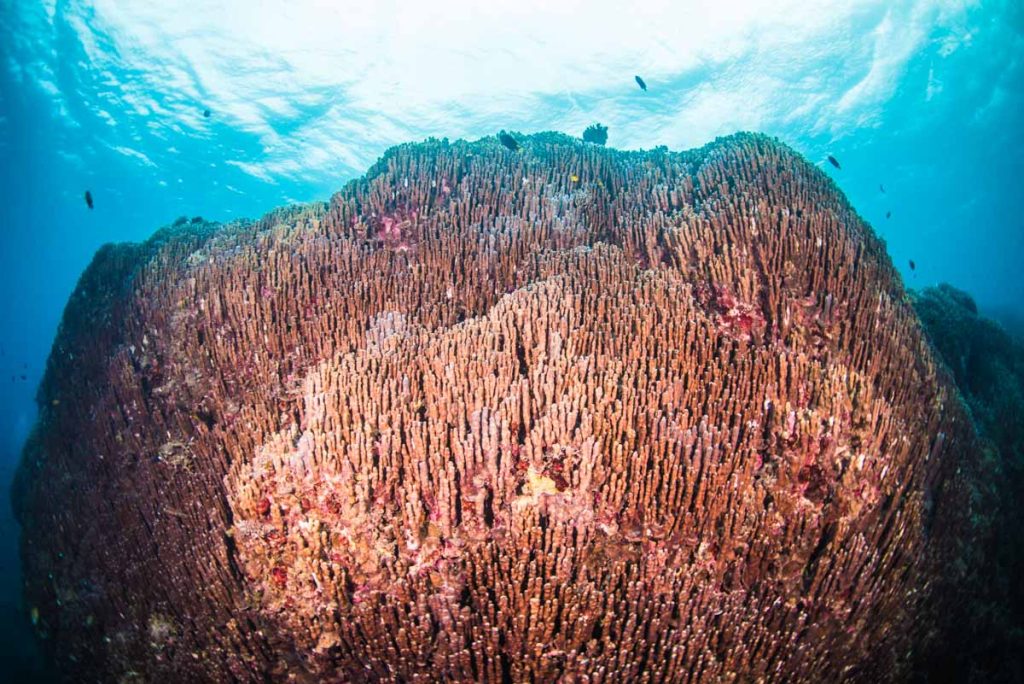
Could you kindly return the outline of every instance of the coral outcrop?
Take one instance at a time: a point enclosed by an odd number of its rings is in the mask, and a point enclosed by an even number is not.
[[[956,649],[947,650],[941,666],[944,673],[955,673],[950,680],[988,682],[1024,682],[1024,506],[1024,344],[995,322],[980,314],[972,296],[946,283],[911,293],[912,300],[930,340],[953,375],[977,427],[985,457],[995,476],[989,500],[998,504],[986,507],[983,514],[992,518],[989,557],[993,564],[982,594],[963,607],[959,624],[972,626],[970,640],[962,640]]]
[[[326,204],[285,208],[249,225],[181,224],[140,245],[101,249],[68,304],[40,392],[41,420],[25,450],[17,487],[28,603],[43,641],[75,681],[332,681],[343,682],[900,681],[943,642],[957,607],[971,598],[989,539],[987,472],[972,425],[946,370],[936,361],[883,246],[826,176],[774,139],[740,134],[689,152],[619,152],[546,133],[521,138],[518,152],[492,141],[400,145]]]
[[[947,284],[912,293],[915,307],[940,356],[952,370],[955,380],[981,429],[981,433],[995,444],[1013,461],[1024,461],[1024,344],[1010,335],[997,323],[979,314],[977,306],[969,294]]]

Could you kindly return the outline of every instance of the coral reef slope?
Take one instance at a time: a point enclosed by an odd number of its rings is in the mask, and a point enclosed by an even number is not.
[[[742,133],[688,152],[619,152],[543,133],[522,138],[515,153],[494,141],[401,145],[324,205],[288,207],[252,223],[167,229],[145,245],[106,248],[97,255],[68,305],[40,393],[41,419],[26,449],[17,485],[28,601],[44,643],[73,678],[217,681],[585,681],[827,681],[903,681],[945,637],[958,604],[969,600],[987,559],[989,481],[973,427],[947,372],[934,356],[884,247],[824,174],[772,138]]]

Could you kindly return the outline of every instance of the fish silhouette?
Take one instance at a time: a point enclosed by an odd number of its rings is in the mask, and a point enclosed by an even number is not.
[[[914,261],[913,259],[909,260],[909,266],[912,271],[916,270],[916,265]]]
[[[840,164],[837,159],[833,156],[829,155],[828,160],[835,168],[840,169],[842,168]]]
[[[515,151],[519,149],[519,144],[513,137],[504,131],[502,131],[498,134],[498,138],[502,145],[511,150]]]
[[[89,209],[93,209],[94,205],[92,196],[90,190],[86,190],[84,196],[85,201]]]
[[[643,91],[647,91],[647,86],[644,80],[638,75],[637,76],[636,74],[635,79],[636,82]]]

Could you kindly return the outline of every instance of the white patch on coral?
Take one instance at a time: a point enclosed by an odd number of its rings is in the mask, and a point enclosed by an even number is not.
[[[403,313],[396,311],[387,311],[379,314],[372,320],[366,334],[366,346],[381,349],[386,348],[389,342],[394,339],[400,339],[408,333],[409,325],[406,317]]]

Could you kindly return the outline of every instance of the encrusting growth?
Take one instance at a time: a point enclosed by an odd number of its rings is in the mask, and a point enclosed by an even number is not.
[[[40,392],[41,420],[25,451],[17,488],[28,603],[39,611],[37,629],[64,669],[77,680],[218,681],[570,682],[904,680],[948,629],[948,606],[969,597],[986,535],[986,480],[971,427],[947,374],[934,360],[883,246],[826,177],[777,141],[743,133],[690,152],[619,152],[546,133],[522,137],[516,153],[489,141],[400,145],[325,205],[288,207],[254,222],[215,227],[199,221],[162,231],[142,246],[108,246],[98,253],[68,305]]]

